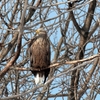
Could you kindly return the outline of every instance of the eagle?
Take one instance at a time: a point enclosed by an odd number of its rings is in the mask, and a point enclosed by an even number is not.
[[[48,77],[50,70],[49,66],[50,64],[50,42],[48,38],[47,33],[43,28],[38,28],[40,29],[36,30],[36,35],[32,40],[29,45],[29,54],[30,62],[30,66],[32,70],[31,71],[34,75],[35,84],[41,84],[46,82],[46,78]]]

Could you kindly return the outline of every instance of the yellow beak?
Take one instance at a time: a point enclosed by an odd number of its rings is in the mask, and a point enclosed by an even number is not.
[[[39,34],[40,31],[38,30],[34,31],[37,33],[35,34]]]

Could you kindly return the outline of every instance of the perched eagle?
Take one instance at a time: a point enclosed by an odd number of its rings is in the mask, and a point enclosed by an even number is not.
[[[48,39],[47,33],[46,32],[43,28],[39,28],[36,32],[36,37],[30,42],[29,47],[30,62],[30,66],[32,67],[32,72],[34,75],[35,79],[35,83],[38,84],[45,83],[46,79],[47,78],[50,71],[50,68],[48,68],[50,64],[50,43]],[[36,70],[37,69],[39,70]]]

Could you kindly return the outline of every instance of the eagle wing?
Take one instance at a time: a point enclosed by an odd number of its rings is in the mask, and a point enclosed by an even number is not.
[[[40,69],[47,68],[50,64],[50,43],[48,39],[44,37],[39,37],[39,36],[35,38],[30,42],[29,47],[30,62],[30,64],[34,71],[36,69],[42,70]]]

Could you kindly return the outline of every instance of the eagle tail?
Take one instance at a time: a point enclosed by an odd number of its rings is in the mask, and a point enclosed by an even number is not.
[[[39,84],[45,83],[46,79],[45,73],[43,72],[37,72],[34,79],[35,79],[35,83],[36,85]]]

